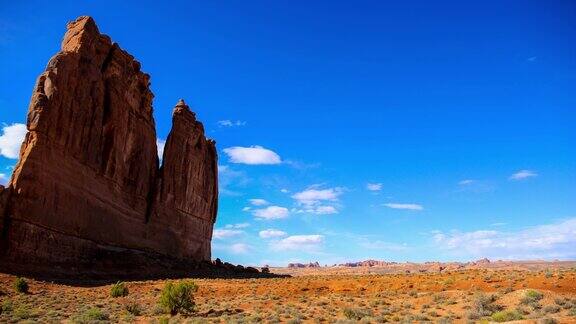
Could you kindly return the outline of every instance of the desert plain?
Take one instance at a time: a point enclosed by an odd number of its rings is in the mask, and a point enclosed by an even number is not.
[[[98,323],[113,322],[136,323],[409,323],[478,323],[501,322],[530,323],[576,323],[576,262],[536,262],[495,262],[454,267],[431,264],[401,263],[386,266],[358,267],[335,266],[307,268],[270,268],[270,272],[291,276],[282,278],[212,279],[194,278],[171,280],[125,281],[127,296],[111,297],[112,283],[93,281],[58,283],[25,278],[29,288],[27,293],[17,292],[14,286],[17,276],[0,274],[1,323]],[[159,305],[159,298],[166,283],[192,279],[199,288],[194,294],[195,309],[191,312],[168,314]]]

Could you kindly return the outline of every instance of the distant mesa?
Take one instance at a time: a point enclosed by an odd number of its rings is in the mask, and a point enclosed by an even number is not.
[[[311,262],[307,264],[299,263],[289,263],[287,267],[290,268],[319,268],[321,267],[319,263],[317,262]]]
[[[92,18],[83,16],[68,24],[60,51],[51,59],[35,85],[29,107],[27,122],[28,132],[22,145],[19,159],[7,188],[0,188],[0,268],[5,271],[73,274],[80,270],[84,273],[163,274],[189,270],[192,265],[204,262],[210,266],[212,233],[218,206],[217,167],[217,153],[214,141],[206,139],[203,126],[183,100],[178,101],[172,115],[172,128],[166,142],[161,166],[157,154],[156,134],[149,75],[140,70],[140,63],[107,36],[100,33]]]

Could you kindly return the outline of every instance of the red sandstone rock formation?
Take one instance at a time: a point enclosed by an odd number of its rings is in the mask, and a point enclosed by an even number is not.
[[[166,143],[162,168],[157,157],[155,124],[152,114],[152,94],[148,75],[140,71],[140,64],[107,36],[100,34],[92,17],[81,17],[68,24],[61,50],[50,60],[46,69],[39,77],[30,102],[27,125],[28,131],[20,153],[20,158],[7,189],[0,188],[0,261],[3,266],[28,264],[52,269],[56,266],[67,269],[73,266],[91,268],[99,264],[134,263],[163,259],[181,262],[210,260],[210,243],[217,210],[217,155],[214,142],[205,138],[203,126],[182,100],[178,103],[173,114],[173,126]]]

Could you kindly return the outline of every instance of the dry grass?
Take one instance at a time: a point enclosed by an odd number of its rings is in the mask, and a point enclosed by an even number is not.
[[[89,287],[78,287],[28,280],[29,292],[25,294],[16,292],[13,287],[15,276],[0,274],[0,323],[35,322],[72,322],[85,323],[98,321],[166,323],[167,319],[171,322],[211,322],[220,323],[233,322],[300,323],[304,322],[341,323],[361,321],[366,323],[403,322],[465,323],[471,320],[502,321],[521,318],[526,321],[553,319],[560,323],[576,323],[576,270],[566,269],[553,272],[477,269],[437,274],[430,273],[371,275],[314,275],[289,278],[263,279],[194,279],[199,288],[194,297],[197,307],[193,314],[169,316],[158,303],[166,280],[126,282],[129,295],[113,298],[110,293],[112,285]]]

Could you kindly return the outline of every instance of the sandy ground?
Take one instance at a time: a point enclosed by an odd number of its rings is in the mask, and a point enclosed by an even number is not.
[[[39,322],[97,322],[93,318],[103,318],[103,322],[184,323],[226,322],[234,323],[319,322],[323,323],[346,322],[382,323],[387,322],[418,323],[422,322],[449,323],[488,322],[492,320],[520,319],[521,323],[576,323],[576,268],[549,265],[538,270],[530,267],[465,269],[456,271],[400,273],[368,273],[387,271],[375,269],[298,269],[274,268],[273,271],[297,275],[291,278],[257,279],[191,279],[200,287],[194,297],[197,307],[193,314],[167,315],[157,304],[166,280],[125,282],[129,289],[129,296],[114,298],[110,295],[111,285],[96,285],[89,287],[56,284],[26,279],[30,287],[29,293],[17,293],[13,287],[15,276],[0,274],[0,323]],[[535,301],[527,301],[526,296],[532,295],[542,295]]]

